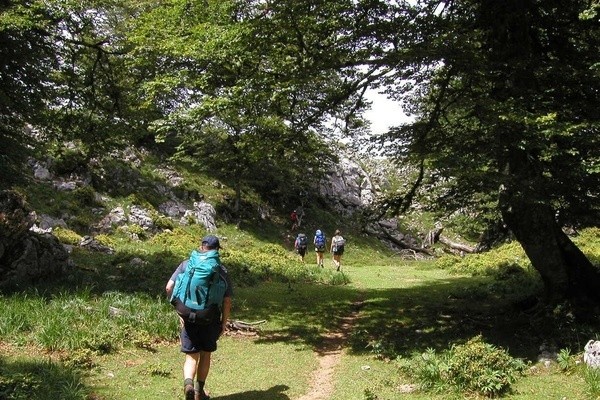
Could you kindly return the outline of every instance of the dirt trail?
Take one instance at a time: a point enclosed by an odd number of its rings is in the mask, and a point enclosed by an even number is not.
[[[363,301],[358,301],[353,304],[351,313],[343,318],[340,325],[336,331],[330,332],[325,335],[322,345],[316,351],[319,361],[319,368],[313,372],[310,382],[309,391],[297,400],[326,400],[332,395],[334,382],[333,375],[336,366],[339,364],[344,345],[349,335],[360,310],[363,305]]]

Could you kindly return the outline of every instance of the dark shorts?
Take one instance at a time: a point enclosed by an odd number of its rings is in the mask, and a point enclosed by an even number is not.
[[[297,253],[302,256],[304,256],[306,254],[307,248],[305,247],[303,248],[299,248],[297,249]]]
[[[211,352],[215,351],[217,348],[217,341],[221,332],[221,322],[216,322],[207,326],[197,325],[186,322],[180,332],[181,352],[186,353],[196,353],[200,351]]]
[[[325,251],[325,247],[315,247],[315,252],[320,253],[324,253]]]
[[[332,253],[334,254],[332,255],[341,255],[339,256],[343,255],[344,251],[344,248],[340,248],[338,249],[334,249]]]

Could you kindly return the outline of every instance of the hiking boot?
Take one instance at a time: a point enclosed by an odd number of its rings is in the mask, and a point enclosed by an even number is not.
[[[195,394],[194,400],[209,400],[210,398],[210,396],[205,393],[207,392],[201,391],[196,391]]]
[[[194,387],[195,386],[187,384],[189,385],[185,385],[184,390],[185,400],[195,400],[195,394]]]

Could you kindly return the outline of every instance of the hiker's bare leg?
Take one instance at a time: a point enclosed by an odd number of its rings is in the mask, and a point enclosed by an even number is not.
[[[334,255],[333,258],[334,264],[338,270],[340,267],[341,256],[339,255]]]
[[[183,367],[184,383],[184,391],[186,399],[190,399],[190,395],[195,397],[194,382],[194,377],[196,374],[196,369],[199,356],[199,353],[194,353],[190,354],[186,354],[184,363]]]
[[[186,354],[183,369],[184,379],[191,379],[193,380],[197,372],[198,358],[199,360],[200,353],[194,353],[190,354]]]
[[[200,351],[200,354],[197,373],[197,381],[205,382],[209,372],[211,359],[211,352]]]

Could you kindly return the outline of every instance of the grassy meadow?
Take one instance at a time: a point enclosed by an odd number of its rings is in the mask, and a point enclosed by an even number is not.
[[[220,340],[207,385],[214,399],[297,399],[309,390],[311,375],[319,366],[318,355],[325,334],[336,330],[358,301],[361,305],[334,371],[331,399],[413,399],[482,398],[491,394],[511,399],[589,399],[598,397],[600,378],[579,362],[586,341],[597,338],[598,321],[573,314],[567,304],[551,311],[520,306],[539,291],[540,284],[519,249],[511,243],[484,255],[423,261],[403,261],[379,245],[348,232],[348,244],[341,272],[335,272],[329,253],[323,270],[315,265],[314,252],[309,251],[303,265],[280,233],[254,232],[228,227],[216,233],[224,239],[223,258],[236,284],[232,318],[248,322],[262,321],[257,336],[229,335]],[[78,250],[71,254],[77,266],[63,279],[1,294],[0,307],[0,399],[168,399],[182,397],[182,356],[179,352],[176,316],[164,296],[164,286],[172,271],[204,233],[197,228],[177,229],[142,242],[134,242],[122,235],[109,238],[116,254],[104,255]],[[474,362],[488,362],[485,376],[460,375],[449,384],[448,373],[463,355]],[[581,234],[586,252],[597,261],[599,246],[596,229]],[[559,355],[550,362],[539,361],[542,345]],[[482,342],[473,347],[460,347],[477,336]],[[507,361],[507,370],[497,370],[500,360]]]

